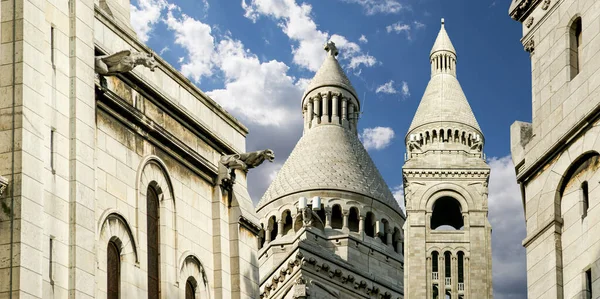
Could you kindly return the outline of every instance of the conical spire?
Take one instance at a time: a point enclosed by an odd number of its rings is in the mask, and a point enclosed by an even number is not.
[[[453,53],[456,55],[456,52],[448,35],[446,31],[444,26],[445,22],[443,18],[441,20],[441,28],[439,32],[435,42],[431,50],[430,55],[433,55],[435,52],[440,51],[445,51]]]
[[[330,41],[323,47],[327,54],[322,65],[308,86],[302,100],[302,111],[305,122],[304,130],[305,134],[312,128],[322,125],[336,125],[341,126],[355,133],[360,109],[360,104],[354,88],[336,58],[339,52],[334,43]]]
[[[483,140],[481,130],[464,93],[456,76],[456,52],[445,29],[443,18],[441,28],[430,54],[431,72],[431,77],[412,122],[407,135],[407,143],[412,138],[416,140],[420,138],[443,139],[449,142],[462,142],[464,132],[464,144],[471,144],[468,138]],[[443,135],[439,136],[441,131]]]

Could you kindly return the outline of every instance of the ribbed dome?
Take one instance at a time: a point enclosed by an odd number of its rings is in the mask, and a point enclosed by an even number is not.
[[[370,197],[388,205],[400,213],[400,209],[389,188],[383,179],[373,162],[356,135],[341,126],[329,125],[323,125],[312,129],[301,138],[285,163],[263,196],[258,205],[258,209],[277,199],[287,195],[303,191],[314,190],[336,190],[353,192]]]
[[[430,79],[426,89],[410,127],[409,132],[422,125],[435,122],[451,122],[464,124],[468,125],[481,132],[481,130],[464,93],[456,77],[451,74],[437,74]]]
[[[350,92],[355,98],[357,93],[335,57],[337,54],[337,50],[331,41],[326,47],[328,53],[322,65],[309,84],[304,94],[303,98],[314,89],[326,86],[334,86],[342,88]],[[328,47],[333,47],[333,50],[328,50]]]
[[[444,23],[444,19],[442,19],[441,28],[436,39],[434,44],[431,50],[430,55],[438,51],[448,51],[453,53],[456,54],[456,52],[448,35],[445,29]]]

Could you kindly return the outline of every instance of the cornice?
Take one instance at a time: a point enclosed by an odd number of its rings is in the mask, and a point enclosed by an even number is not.
[[[446,170],[434,169],[403,169],[403,173],[406,177],[411,178],[446,178],[450,177],[459,178],[479,178],[486,179],[490,173],[490,169],[474,169],[468,170],[462,169],[452,170],[444,169]]]
[[[535,8],[538,4],[545,0],[513,0],[513,3],[510,8],[509,14],[511,18],[520,22],[524,22],[529,15]]]
[[[258,236],[260,231],[261,227],[242,215],[243,216],[240,216],[238,221],[240,226],[248,230],[256,236]]]
[[[178,71],[158,55],[154,55],[157,64],[160,65],[160,69],[164,70],[166,75],[170,77],[182,87],[188,91],[209,108],[213,112],[239,132],[245,136],[248,134],[248,128],[239,121],[212,99],[205,94],[187,78]],[[109,28],[130,45],[135,46],[136,49],[143,49],[144,52],[150,53],[154,53],[150,48],[141,42],[129,31],[124,29],[102,10],[98,5],[94,5],[95,13],[95,19],[99,21]]]

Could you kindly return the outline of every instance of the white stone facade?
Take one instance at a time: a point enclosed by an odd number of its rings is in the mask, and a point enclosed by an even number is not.
[[[406,248],[404,274],[405,298],[415,299],[428,298],[475,298],[480,299],[493,298],[492,285],[491,227],[488,221],[487,190],[490,170],[484,159],[483,149],[484,137],[456,77],[456,52],[444,27],[444,20],[431,52],[430,57],[432,75],[406,137],[407,155],[403,171],[405,197],[407,217],[404,227]]]
[[[148,296],[148,247],[146,203],[150,187],[158,198],[160,298],[184,298],[187,279],[194,283],[195,298],[258,298],[257,220],[247,189],[245,172],[239,171],[232,191],[224,192],[217,179],[219,158],[223,155],[244,152],[247,129],[163,60],[157,57],[154,71],[140,65],[131,72],[105,77],[105,81],[95,76],[95,55],[110,54],[125,50],[151,54],[150,49],[138,41],[129,24],[129,0],[1,1],[0,118],[0,176],[8,180],[7,189],[0,193],[0,200],[4,208],[0,214],[0,298],[8,298],[10,290],[14,298],[107,298],[107,247],[110,241],[118,245],[120,259],[119,293],[121,298],[143,298]]]
[[[600,294],[600,241],[600,214],[598,188],[600,171],[598,171],[599,140],[600,92],[600,2],[592,0],[577,0],[513,1],[509,11],[511,17],[523,24],[523,45],[530,54],[532,71],[532,123],[516,122],[511,126],[511,151],[522,193],[526,221],[527,235],[523,243],[527,252],[528,298],[597,298]]]

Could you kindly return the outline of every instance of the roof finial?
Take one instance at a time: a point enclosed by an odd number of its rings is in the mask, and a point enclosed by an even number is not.
[[[333,41],[330,41],[325,44],[324,49],[325,50],[327,51],[329,55],[334,57],[338,55],[339,54],[338,50]]]
[[[444,26],[445,20],[443,19],[445,18],[441,18],[441,24],[443,28]]]

